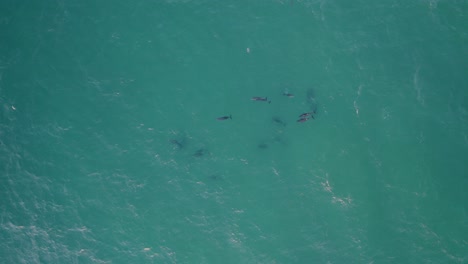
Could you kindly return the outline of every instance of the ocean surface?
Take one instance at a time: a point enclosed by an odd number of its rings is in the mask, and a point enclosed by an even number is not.
[[[8,263],[429,263],[468,263],[468,0],[258,0],[50,1],[4,1],[0,5],[0,263]],[[254,96],[267,97],[265,101],[252,101]],[[298,122],[302,113],[311,113],[302,122]]]

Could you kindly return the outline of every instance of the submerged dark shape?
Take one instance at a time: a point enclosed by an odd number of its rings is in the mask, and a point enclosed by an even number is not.
[[[179,149],[183,149],[185,146],[185,140],[175,139],[171,139],[170,142],[175,148]]]
[[[267,144],[263,142],[259,144],[258,143],[258,148],[261,149],[267,149],[268,148],[268,144]]]
[[[296,121],[302,123],[307,121],[308,120],[310,119],[307,117],[303,117],[298,120]]]
[[[217,120],[222,121],[223,120],[232,119],[232,115],[228,115],[230,116],[226,116],[218,117]]]
[[[289,97],[289,98],[293,98],[294,96],[294,95],[288,92],[284,92],[283,95]]]
[[[286,126],[286,123],[280,118],[276,116],[275,115],[272,119],[272,121],[276,124],[280,125],[281,126]]]
[[[212,180],[221,180],[222,178],[222,176],[217,174],[213,174],[208,177]]]
[[[266,97],[252,97],[251,100],[256,101],[264,101],[270,103],[272,102],[267,100],[269,99]]]
[[[200,149],[199,149],[196,151],[195,152],[193,155],[195,157],[201,157],[205,155],[206,153],[206,149],[202,148]]]

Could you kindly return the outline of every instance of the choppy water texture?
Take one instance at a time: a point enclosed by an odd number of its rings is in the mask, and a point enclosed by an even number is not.
[[[0,263],[468,263],[468,248],[468,102],[468,1],[406,0],[358,1],[305,0],[249,1],[119,1],[92,3],[88,1],[8,1],[0,2]],[[314,119],[298,122],[300,113],[313,112]],[[253,96],[267,97],[271,103],[251,100]],[[223,121],[215,118],[232,115]]]

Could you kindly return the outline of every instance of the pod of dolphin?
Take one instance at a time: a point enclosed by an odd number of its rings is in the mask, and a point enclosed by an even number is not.
[[[316,113],[316,109],[312,110],[314,111],[308,112],[303,112],[303,113],[299,115],[297,122],[302,123],[303,123],[311,119],[315,119],[314,116]],[[271,103],[271,100],[268,100],[268,97],[262,97],[256,96],[251,98],[252,101],[256,101],[265,102]],[[216,120],[221,121],[232,119],[232,115],[228,115],[230,116],[223,116],[216,118]],[[308,92],[308,101],[311,101],[315,99],[313,99],[313,93],[310,89]],[[284,122],[279,119],[274,117],[273,120],[276,124],[284,125]],[[293,99],[294,95],[288,92],[284,92],[282,96],[286,96]]]
[[[310,107],[311,111],[302,113],[298,115],[296,123],[303,123],[311,119],[315,119],[314,115],[316,114],[316,106],[315,102],[314,93],[312,89],[308,89],[306,100]],[[182,136],[175,139],[171,139],[170,142],[173,146],[174,150],[175,149],[181,150],[186,148],[187,142],[187,137]],[[192,155],[193,157],[198,158],[202,157],[209,153],[205,146],[201,146],[199,145],[196,150]],[[273,123],[281,127],[285,127],[286,123],[280,118],[275,115],[272,119]],[[250,98],[253,101],[262,102],[266,102],[270,104],[272,102],[266,97],[255,96]],[[232,114],[218,117],[217,116],[216,120],[221,121],[232,120]],[[258,144],[258,149],[267,149],[269,145],[267,142],[264,141]],[[281,94],[289,98],[293,98],[295,96],[289,92],[285,92]],[[275,138],[274,141],[282,143],[280,142],[284,141],[280,138]]]

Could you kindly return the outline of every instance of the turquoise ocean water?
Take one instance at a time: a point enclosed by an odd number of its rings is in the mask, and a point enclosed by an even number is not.
[[[310,0],[208,1],[171,0],[147,1],[7,1],[0,2],[0,263],[468,263],[468,1],[409,0],[357,1]],[[296,122],[301,113],[315,111],[314,118],[302,123]],[[251,101],[252,96],[266,96],[272,103]],[[232,120],[217,121],[216,117],[232,115]],[[295,97],[283,96],[286,91]]]

